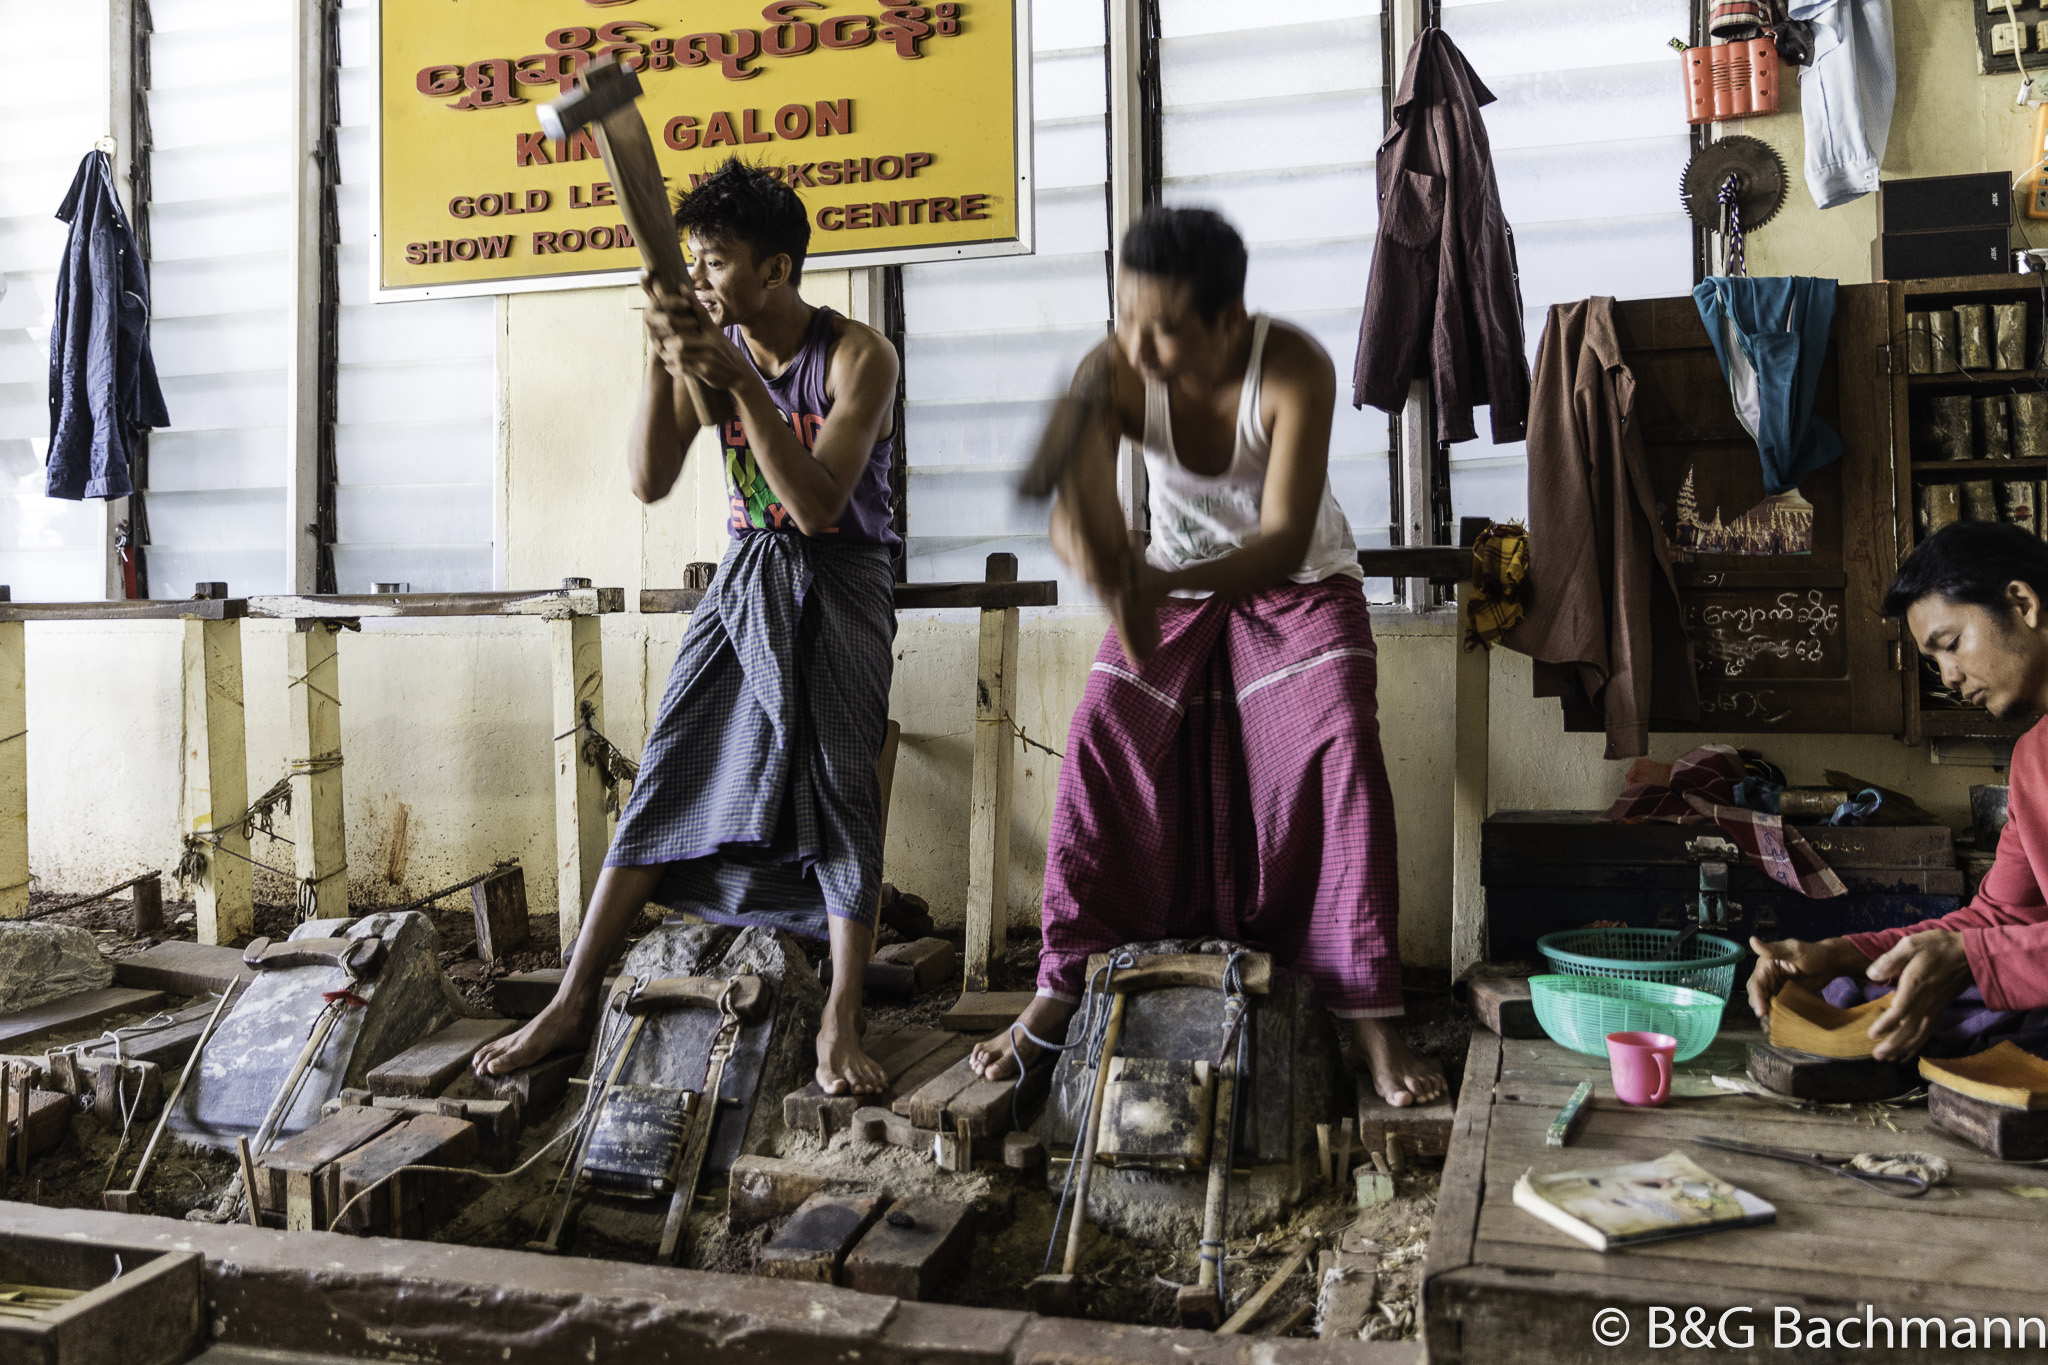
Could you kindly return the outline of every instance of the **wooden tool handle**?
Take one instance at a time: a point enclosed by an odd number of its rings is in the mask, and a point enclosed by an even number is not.
[[[1097,1070],[1094,1079],[1088,1125],[1078,1170],[1075,1174],[1074,1202],[1061,1273],[1070,1276],[1075,1273],[1081,1241],[1081,1229],[1086,1217],[1087,1196],[1099,1144],[1108,1076],[1122,1029],[1127,997],[1118,993],[1113,1000],[1105,1031]]]
[[[696,301],[686,261],[668,205],[668,196],[650,137],[636,105],[628,105],[605,116],[594,125],[601,156],[619,197],[622,212],[652,278],[662,289],[687,301],[704,329],[715,330],[710,317]],[[691,375],[683,378],[699,426],[720,426],[732,417],[731,398],[724,392],[707,388]]]
[[[734,1012],[744,1021],[751,1022],[762,1016],[767,1006],[767,994],[763,980],[758,975],[744,974],[729,980],[709,977],[675,976],[649,982],[627,1005],[628,1012],[634,1014],[695,1006],[716,1010],[727,989],[731,989]]]
[[[1227,958],[1219,954],[1161,954],[1138,956],[1134,968],[1115,972],[1107,986],[1112,992],[1119,993],[1188,986],[1222,990]],[[1268,994],[1271,987],[1271,957],[1263,953],[1248,953],[1240,961],[1238,974],[1247,994]],[[1098,954],[1087,960],[1087,976],[1091,981],[1108,960],[1108,955]]]
[[[256,970],[275,970],[309,966],[349,969],[361,973],[373,970],[381,961],[384,946],[381,938],[324,938],[275,941],[259,936],[244,949],[243,964]]]

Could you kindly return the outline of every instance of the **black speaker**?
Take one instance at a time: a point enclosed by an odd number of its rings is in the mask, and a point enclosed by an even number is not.
[[[1873,240],[1873,279],[1883,281],[2012,273],[2009,228],[1999,226],[1945,231],[1887,232]]]
[[[1880,233],[1886,234],[2009,226],[2013,214],[2010,180],[2001,172],[1988,173],[1889,180],[1881,182],[1878,193]]]

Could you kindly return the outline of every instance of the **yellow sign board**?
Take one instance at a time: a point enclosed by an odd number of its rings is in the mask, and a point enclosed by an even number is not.
[[[529,0],[379,0],[379,152],[373,285],[383,299],[609,284],[641,264],[590,130],[556,141],[541,131],[536,109],[566,93],[591,59],[611,54],[637,73],[645,91],[639,103],[674,199],[730,156],[763,166],[799,193],[812,223],[811,262],[868,265],[1026,253],[1031,249],[1028,0],[895,5],[868,0]]]

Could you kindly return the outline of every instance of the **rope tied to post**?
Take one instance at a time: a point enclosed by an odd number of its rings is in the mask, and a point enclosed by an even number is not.
[[[557,743],[581,732],[585,735],[580,747],[580,760],[600,773],[606,781],[605,810],[608,815],[618,815],[622,804],[618,785],[623,783],[629,795],[641,767],[597,728],[594,722],[595,708],[591,701],[585,699],[579,705],[577,726],[554,737]]]

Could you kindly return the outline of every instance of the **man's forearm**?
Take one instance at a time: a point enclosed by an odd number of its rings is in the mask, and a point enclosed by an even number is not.
[[[651,355],[629,444],[628,461],[632,491],[642,502],[657,502],[671,490],[682,469],[688,444],[678,427],[676,414],[677,392],[674,380],[658,354]]]
[[[1264,590],[1283,582],[1301,564],[1305,551],[1305,537],[1263,535],[1217,559],[1166,573],[1167,590],[1200,590],[1224,596],[1240,596]]]

